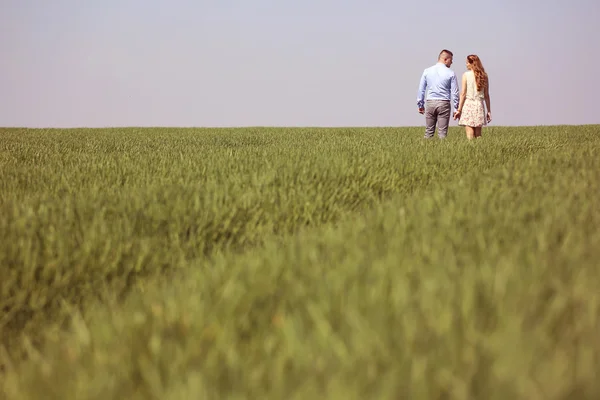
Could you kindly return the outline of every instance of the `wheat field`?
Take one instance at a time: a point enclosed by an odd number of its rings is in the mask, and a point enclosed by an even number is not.
[[[600,398],[600,157],[600,125],[529,127],[487,127],[479,140],[467,141],[463,130],[452,127],[446,140],[423,140],[421,128],[242,128],[0,129],[0,394],[7,399],[412,399],[560,400]]]

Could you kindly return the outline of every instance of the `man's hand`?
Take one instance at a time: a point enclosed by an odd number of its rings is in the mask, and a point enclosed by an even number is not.
[[[457,110],[454,112],[453,119],[456,120],[460,117],[461,113],[461,112]]]
[[[425,109],[421,107],[422,108],[418,108],[418,111],[420,114],[424,114],[425,110]]]
[[[488,112],[487,115],[487,121],[488,123],[491,122],[492,119],[491,112]]]

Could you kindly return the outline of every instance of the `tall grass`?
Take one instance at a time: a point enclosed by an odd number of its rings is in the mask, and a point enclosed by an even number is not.
[[[76,130],[70,131],[6,130],[1,132],[0,257],[1,300],[0,328],[3,339],[6,396],[10,398],[332,398],[522,398],[533,399],[592,398],[600,393],[595,373],[600,365],[598,310],[599,209],[594,200],[599,191],[598,126],[534,128],[488,128],[483,139],[471,143],[455,130],[446,141],[424,141],[417,129]]]

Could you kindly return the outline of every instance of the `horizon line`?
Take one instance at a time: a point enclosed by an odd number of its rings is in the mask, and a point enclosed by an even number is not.
[[[242,125],[220,126],[191,126],[163,125],[147,126],[125,125],[121,126],[116,125],[112,126],[81,126],[59,127],[4,126],[0,126],[0,129],[17,129],[40,130],[62,130],[85,129],[181,129],[254,129],[258,128],[275,129],[370,129],[393,128],[425,128],[425,125],[370,125],[366,126],[354,125],[325,126],[315,125]],[[488,125],[483,128],[504,128],[537,127],[594,126],[600,126],[600,123],[574,124],[551,124],[547,125],[543,124],[519,125]],[[461,126],[451,126],[448,128],[464,128]]]

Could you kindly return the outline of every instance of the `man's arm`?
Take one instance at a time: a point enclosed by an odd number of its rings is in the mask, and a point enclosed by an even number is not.
[[[417,105],[419,109],[423,109],[424,107],[425,96],[426,86],[426,70],[424,70],[420,80],[418,91],[417,100]]]
[[[459,92],[457,79],[456,74],[453,74],[451,80],[451,94],[452,100],[454,107],[455,111],[459,109]]]

